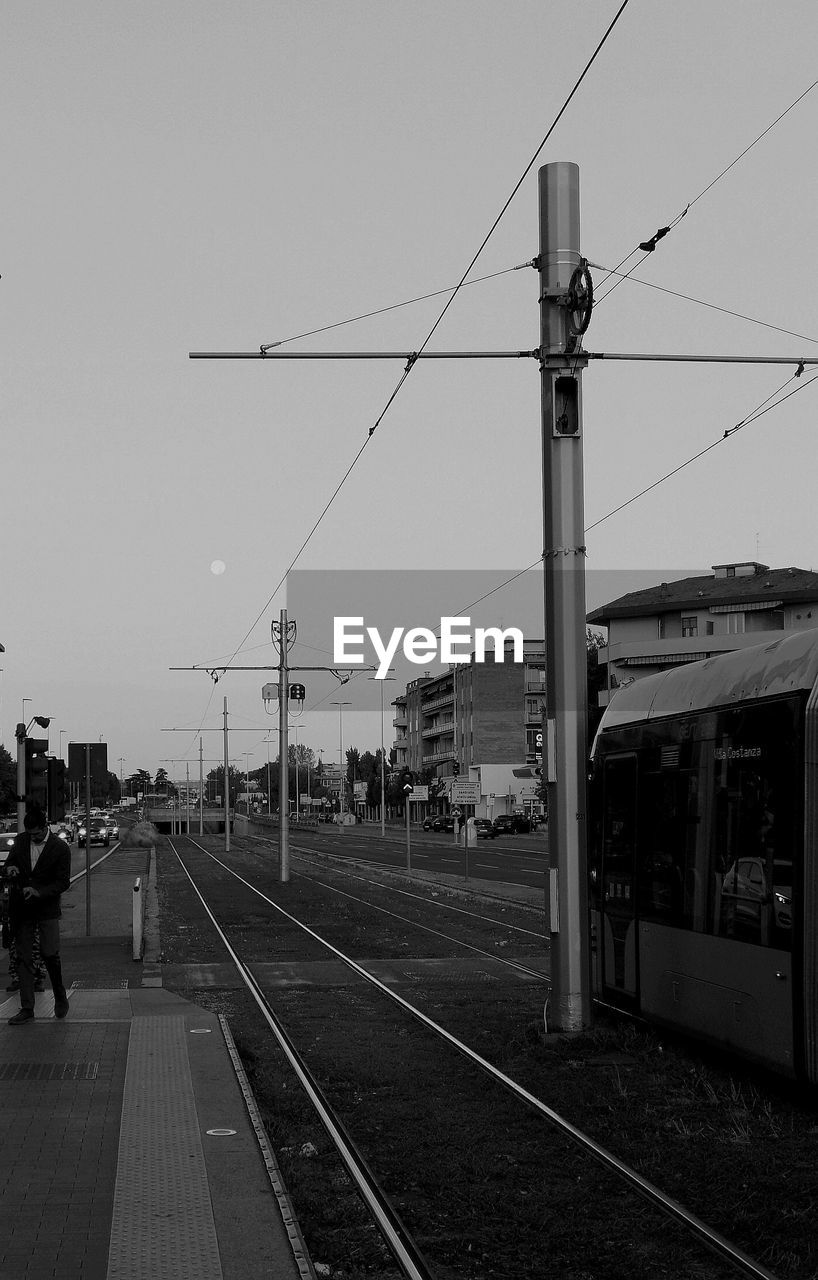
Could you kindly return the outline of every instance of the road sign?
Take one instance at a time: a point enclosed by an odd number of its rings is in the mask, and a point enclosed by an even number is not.
[[[457,778],[453,783],[451,793],[451,799],[453,803],[458,805],[467,804],[479,804],[481,797],[480,785],[479,781],[471,781]]]
[[[409,799],[413,801],[428,801],[428,784],[415,784],[413,791],[409,794]]]

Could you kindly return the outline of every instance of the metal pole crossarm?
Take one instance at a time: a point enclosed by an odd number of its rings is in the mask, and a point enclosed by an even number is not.
[[[818,357],[770,356],[693,355],[634,353],[598,353],[583,351],[582,356],[588,360],[653,361],[754,364],[784,364],[805,366],[818,364]]]
[[[505,359],[538,358],[539,350],[487,351],[433,351],[411,352],[402,351],[322,352],[273,352],[260,350],[253,352],[189,352],[189,359],[326,360],[348,360],[397,359],[414,362],[419,359]]]
[[[276,671],[280,668],[278,663],[274,665],[213,667],[207,668],[201,666],[185,667],[172,667],[168,670],[184,670],[203,671],[209,674],[212,670],[217,670],[223,673],[227,671]],[[378,666],[355,665],[350,667],[338,666],[328,667],[324,666],[288,666],[289,671],[318,671],[335,673],[339,671],[347,671],[353,673],[367,671],[378,671]]]

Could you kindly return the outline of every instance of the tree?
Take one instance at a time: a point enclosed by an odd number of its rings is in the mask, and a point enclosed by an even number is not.
[[[17,767],[16,760],[3,745],[0,745],[0,813],[11,813],[15,810],[17,790]]]
[[[229,766],[230,804],[232,810],[235,806],[239,791],[244,789],[244,774],[232,766]],[[222,797],[222,805],[224,800],[224,765],[219,765],[208,773],[207,782],[213,786],[215,794]]]
[[[608,642],[602,633],[587,626],[586,637],[588,706],[588,751],[605,708],[599,707],[599,693],[606,688],[606,667],[599,664],[599,652]]]

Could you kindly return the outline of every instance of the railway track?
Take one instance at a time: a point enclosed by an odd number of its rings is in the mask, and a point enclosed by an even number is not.
[[[221,946],[233,964],[288,1069],[276,1068],[277,1087],[287,1089],[287,1073],[295,1072],[345,1170],[373,1217],[401,1273],[408,1276],[626,1276],[771,1277],[771,1272],[572,1123],[500,1066],[510,1029],[543,1005],[542,943],[523,913],[476,911],[437,902],[433,924],[421,895],[385,893],[356,872],[335,873],[300,862],[295,886],[276,886],[269,867],[247,844],[234,849],[229,863],[189,836],[168,842],[178,876],[165,870],[188,928],[195,927],[198,955],[216,957]],[[524,1217],[542,1224],[526,1232],[522,1249],[514,1240],[514,1224]],[[487,1015],[474,1044],[476,994]],[[264,1061],[263,1039],[255,1033],[253,1058]]]

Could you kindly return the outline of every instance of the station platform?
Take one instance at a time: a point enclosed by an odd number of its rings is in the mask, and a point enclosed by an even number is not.
[[[64,1020],[54,1019],[51,989],[37,996],[34,1020],[16,1028],[7,1022],[20,1006],[17,993],[6,993],[8,952],[0,951],[0,1280],[273,1280],[314,1280],[315,1273],[224,1019],[161,988],[155,912],[149,908],[144,959],[132,960],[133,883],[138,875],[150,884],[148,851],[116,848],[92,852],[91,896],[87,901],[82,852],[72,851],[72,888],[62,898],[61,955],[70,1011]]]

